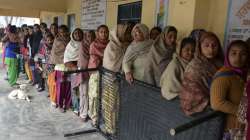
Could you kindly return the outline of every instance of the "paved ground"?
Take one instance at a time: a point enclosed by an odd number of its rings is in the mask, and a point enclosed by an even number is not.
[[[31,98],[31,103],[26,101],[18,100],[9,100],[7,97],[9,92],[13,89],[8,85],[7,81],[3,81],[4,70],[0,66],[0,140],[105,140],[100,135],[96,134],[87,135],[67,138],[63,137],[64,133],[73,132],[71,131],[78,130],[87,129],[91,128],[89,123],[84,123],[80,122],[78,118],[70,111],[68,111],[65,113],[61,113],[56,109],[50,107],[49,101],[47,97],[47,92],[37,93],[33,86],[28,94]]]

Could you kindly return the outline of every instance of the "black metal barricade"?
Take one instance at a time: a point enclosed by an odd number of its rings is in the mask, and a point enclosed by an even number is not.
[[[184,115],[180,108],[180,104],[178,99],[170,101],[165,100],[161,95],[159,88],[150,85],[136,80],[133,85],[129,85],[121,74],[112,72],[103,68],[99,69],[100,75],[99,88],[100,102],[98,127],[95,129],[64,135],[69,136],[81,134],[85,134],[89,132],[99,132],[108,139],[113,140],[219,140],[222,138],[223,128],[223,114],[208,109],[204,112],[190,117]]]

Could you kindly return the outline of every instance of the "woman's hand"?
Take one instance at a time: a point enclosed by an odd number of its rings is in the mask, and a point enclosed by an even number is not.
[[[132,74],[133,73],[129,72],[125,74],[125,77],[127,81],[130,85],[132,84],[134,79]]]

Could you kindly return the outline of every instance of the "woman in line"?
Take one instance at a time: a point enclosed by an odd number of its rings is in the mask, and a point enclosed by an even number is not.
[[[236,116],[240,101],[243,95],[244,87],[246,81],[248,69],[248,61],[247,61],[250,55],[249,56],[248,46],[244,41],[238,40],[234,40],[236,41],[231,42],[227,49],[225,59],[225,63],[223,67],[216,73],[213,79],[210,90],[211,100],[211,106],[214,110],[219,111],[226,113],[225,131],[229,131],[229,130],[238,128],[242,128],[243,124],[239,123]]]
[[[58,105],[61,112],[65,112],[70,106],[71,102],[71,99],[70,82],[67,75],[63,74],[66,70],[63,60],[64,60],[64,55],[65,49],[67,45],[70,40],[70,37],[68,31],[68,27],[65,25],[61,25],[59,28],[59,32],[57,36],[54,41],[51,53],[51,57],[50,62],[55,65],[55,69],[56,89],[57,105]]]
[[[162,96],[166,99],[169,100],[173,99],[179,95],[181,88],[181,84],[182,82],[185,69],[188,64],[193,58],[195,50],[196,42],[191,38],[184,38],[182,41],[180,46],[178,47],[176,52],[172,60],[169,64],[166,69],[163,73],[161,77],[160,84]]]
[[[79,59],[79,53],[80,49],[82,46],[83,35],[83,31],[79,28],[76,28],[71,34],[71,40],[66,47],[66,49],[64,55],[64,63],[68,70],[76,70],[77,68],[77,62]],[[75,74],[71,74],[71,91],[72,99],[73,111],[77,116],[79,113],[79,89],[80,81],[79,73],[73,73]]]
[[[11,87],[16,87],[17,83],[18,73],[18,65],[17,54],[19,53],[18,49],[19,51],[18,43],[19,41],[17,33],[17,30],[15,26],[10,26],[9,30],[7,34],[9,41],[7,45],[6,44],[5,53],[5,64],[7,65],[8,81]]]
[[[176,47],[177,29],[173,26],[166,26],[164,30],[160,37],[156,39],[152,46],[148,55],[147,60],[146,67],[144,75],[145,82],[146,82],[155,86],[159,87],[160,85],[160,78],[163,72],[166,68],[170,61],[172,60],[173,55],[174,51],[175,53]]]
[[[103,67],[111,71],[116,72],[121,72],[122,65],[122,61],[125,53],[128,46],[132,41],[131,31],[134,25],[130,24],[120,24],[112,30],[110,34],[110,41],[106,48],[104,52]],[[102,103],[105,127],[106,133],[113,134],[115,133],[117,117],[118,113],[119,98],[118,85],[119,87],[116,77],[109,73],[104,74],[105,78],[103,78],[108,80],[109,81],[104,81],[103,88],[103,98]]]
[[[88,92],[89,74],[86,72],[82,73],[81,73],[78,75],[80,80],[79,79],[80,84],[79,89],[80,95],[79,95],[80,100],[79,111],[79,116],[81,120],[81,121],[86,122],[88,117]],[[82,69],[86,69],[88,68],[89,58],[90,58],[89,51],[90,45],[95,39],[95,32],[91,30],[86,32],[82,42],[82,46],[80,48],[78,54],[79,52],[79,58],[77,64],[78,68]]]
[[[97,37],[94,42],[91,43],[90,48],[90,52],[89,50],[90,56],[88,67],[89,69],[93,68],[97,68],[101,67],[103,63],[102,64],[103,59],[104,51],[109,41],[108,39],[109,35],[109,31],[107,26],[105,25],[100,25],[97,29]],[[92,72],[90,76],[89,83],[89,89],[92,89],[88,91],[89,101],[89,117],[91,118],[93,127],[94,126],[97,126],[98,118],[98,113],[99,105],[98,107],[99,101],[98,103],[99,97],[99,73],[97,72]]]
[[[188,115],[192,115],[192,114],[204,111],[209,104],[209,97],[210,99],[209,90],[212,79],[217,70],[223,65],[223,54],[218,37],[213,33],[212,32],[208,32],[203,34],[201,38],[198,46],[196,49],[195,56],[193,60],[188,64],[184,73],[184,78],[182,84],[182,88],[180,93],[180,97],[181,107],[185,114]]]
[[[134,79],[141,80],[139,81],[144,81],[144,72],[146,68],[145,65],[147,62],[146,57],[147,59],[147,55],[152,45],[153,41],[149,39],[149,31],[148,27],[144,24],[136,24],[133,29],[132,32],[133,42],[131,43],[126,51],[122,64],[123,70],[125,73],[126,81],[127,79],[128,83],[132,84]]]

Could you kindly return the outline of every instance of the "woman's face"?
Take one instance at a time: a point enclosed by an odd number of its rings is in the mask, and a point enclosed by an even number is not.
[[[75,32],[74,30],[73,37],[75,41],[81,41],[83,38],[83,33],[81,31],[77,30]]]
[[[63,37],[67,36],[67,32],[62,29],[59,29],[59,35]]]
[[[219,45],[217,41],[215,40],[217,39],[211,38],[207,38],[202,42],[201,43],[201,52],[206,58],[211,59],[215,58],[217,56],[219,49]]]
[[[145,39],[143,34],[139,28],[135,28],[134,33],[134,40],[137,42],[144,41]]]
[[[98,36],[100,40],[108,40],[109,32],[106,28],[100,28],[98,32],[97,31],[98,35]]]
[[[239,68],[241,68],[245,66],[247,61],[248,56],[247,49],[240,46],[234,45],[235,46],[231,46],[231,48],[230,48],[228,56],[229,62],[231,65],[231,66]]]
[[[58,30],[59,29],[55,26],[53,24],[50,28],[50,32],[55,36],[57,34]]]
[[[47,44],[52,46],[54,41],[53,38],[49,37],[48,38],[47,36],[46,41]]]
[[[182,48],[181,53],[181,57],[187,61],[190,62],[193,58],[195,50],[195,46],[194,46],[191,44],[187,44]]]
[[[28,28],[28,32],[30,36],[31,35],[33,34],[33,29],[32,28]]]
[[[165,35],[165,41],[166,45],[170,46],[174,46],[172,45],[176,44],[177,34],[175,31],[172,31],[166,34]]]

